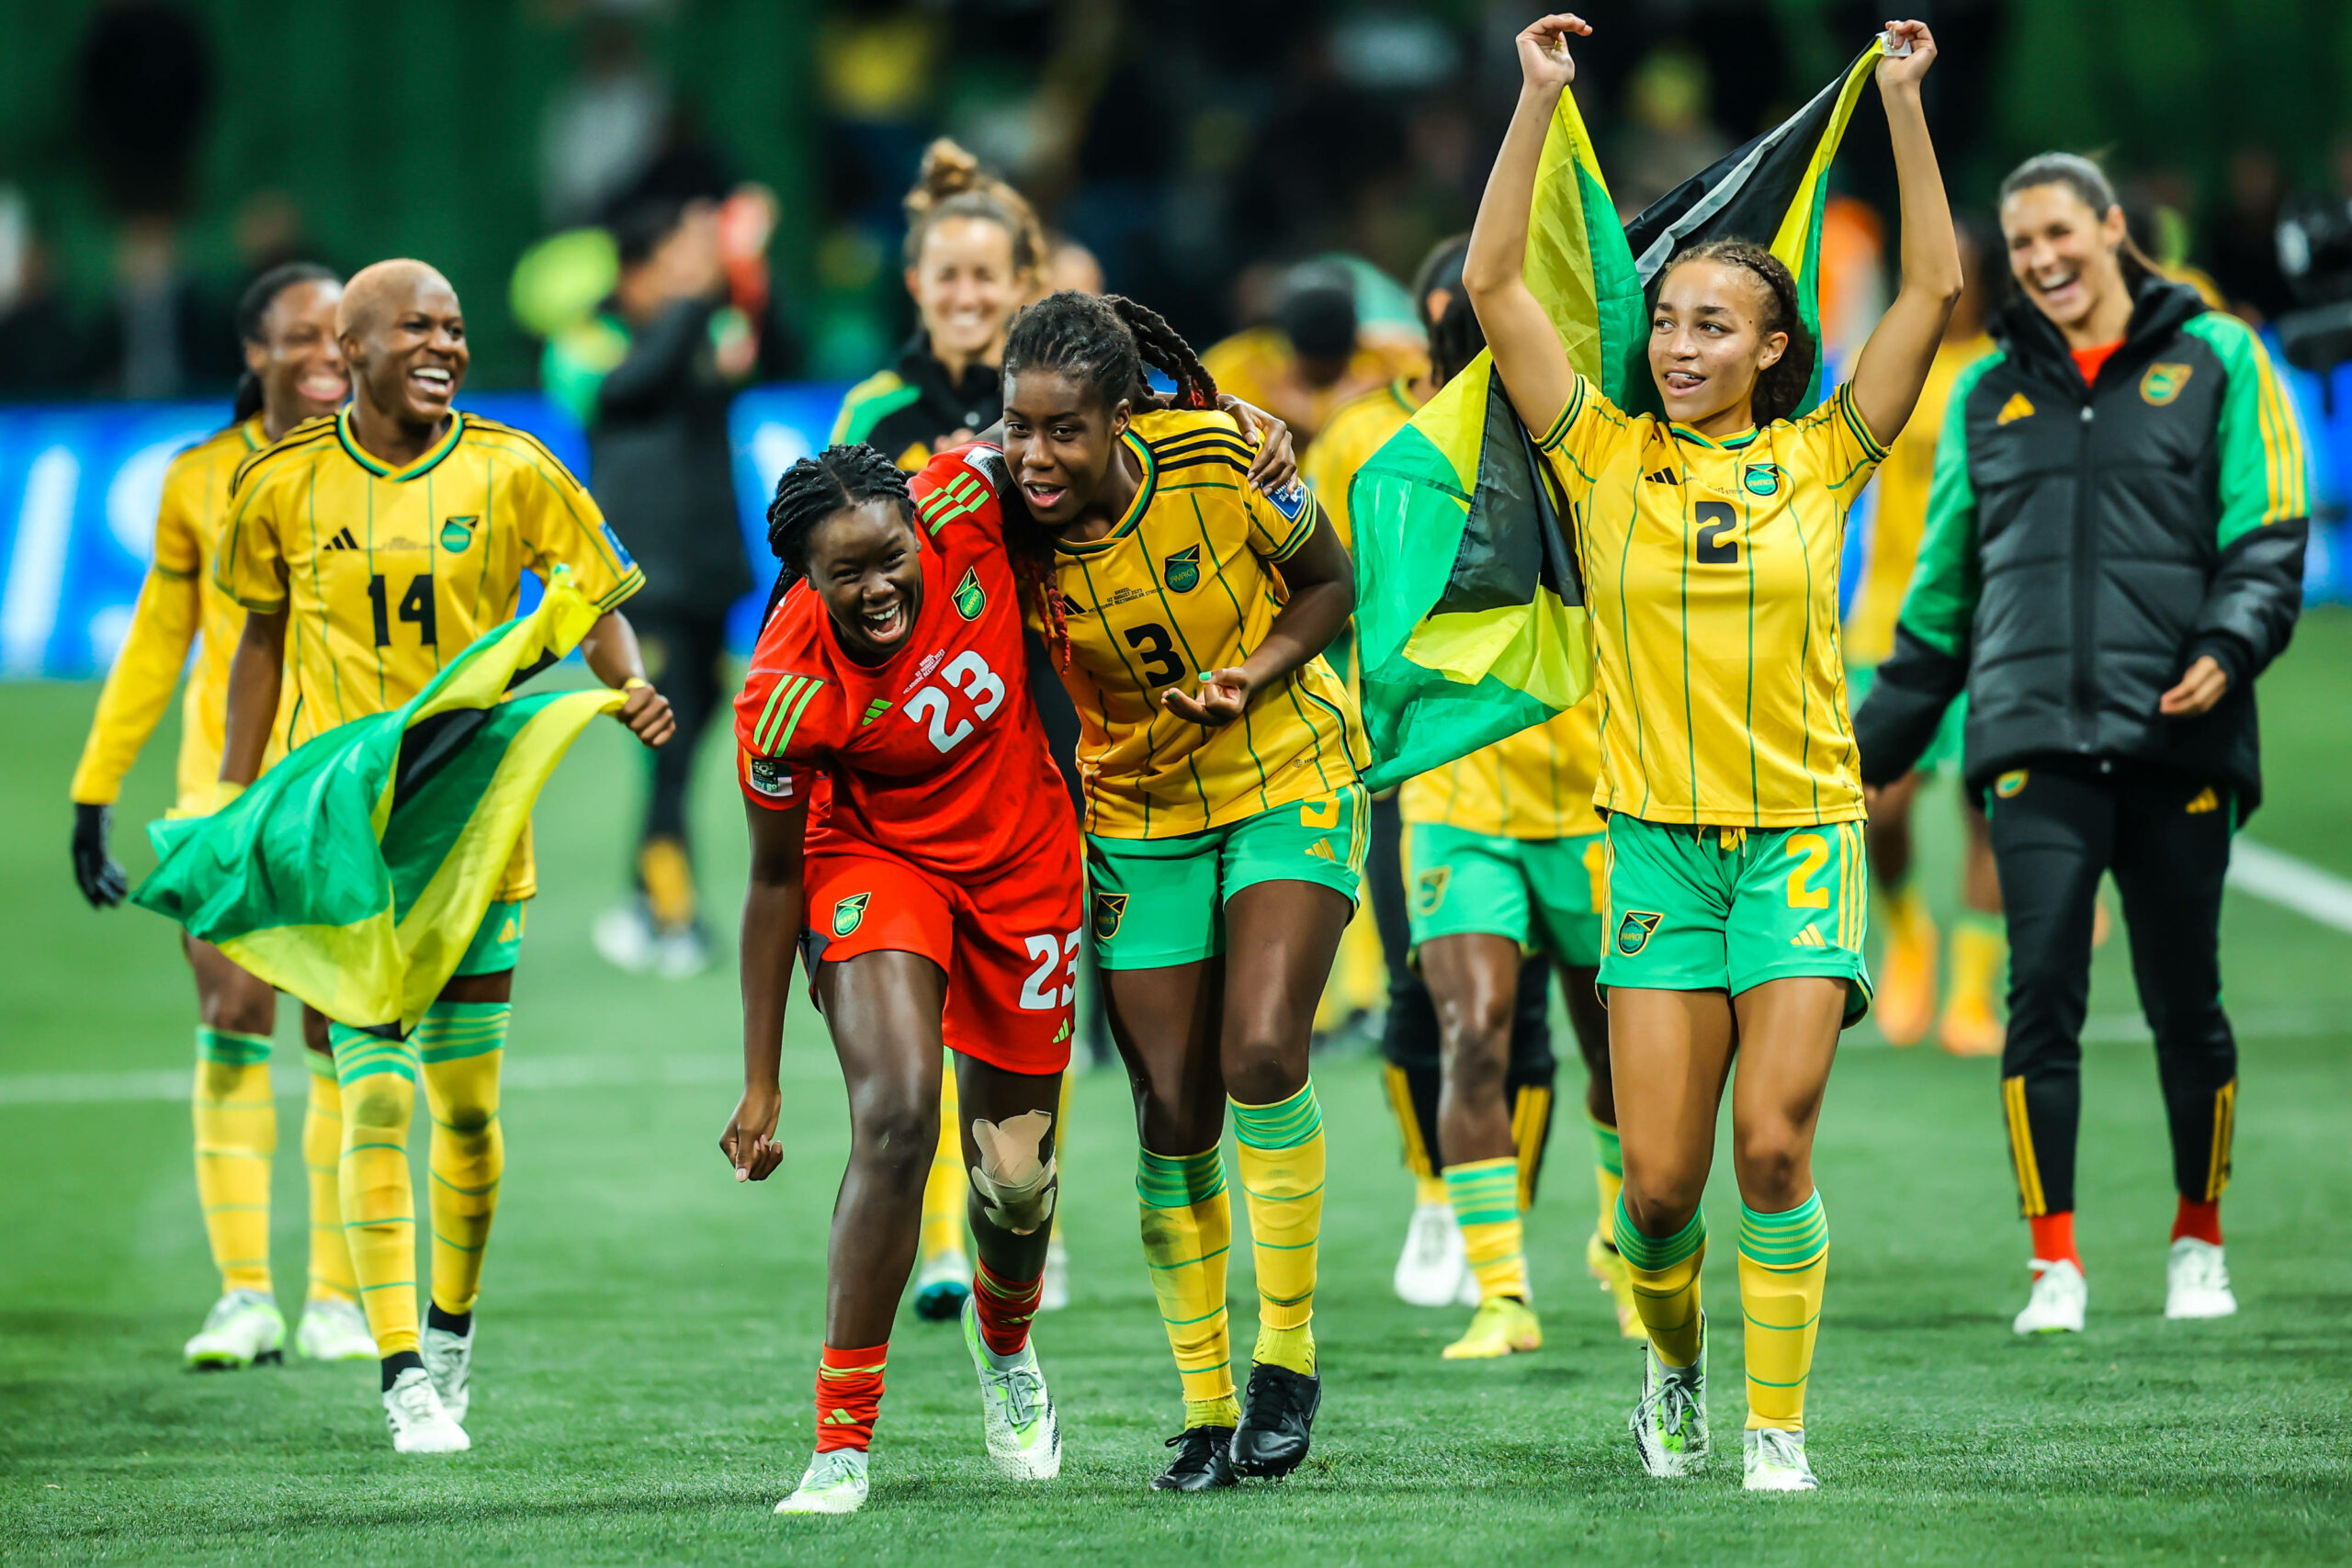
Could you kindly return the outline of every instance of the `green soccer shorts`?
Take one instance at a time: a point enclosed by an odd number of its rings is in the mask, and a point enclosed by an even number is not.
[[[1354,902],[1359,896],[1369,816],[1363,787],[1352,784],[1332,795],[1276,807],[1204,832],[1157,839],[1128,839],[1087,835],[1090,929],[1097,959],[1103,969],[1141,969],[1182,964],[1220,955],[1225,950],[1224,901],[1245,887],[1276,880],[1302,881],[1332,887]]]
[[[1673,990],[1723,990],[1734,997],[1766,981],[1802,975],[1844,979],[1849,989],[1844,1022],[1849,1027],[1866,1013],[1871,987],[1864,958],[1868,899],[1861,822],[1774,829],[1676,827],[1620,816],[1608,818],[1605,932],[1599,986]]]
[[[1943,772],[1948,766],[1956,773],[1962,759],[1963,736],[1968,709],[1968,700],[1964,691],[1947,705],[1933,738],[1915,765],[1915,771],[1930,774]],[[1876,666],[1848,666],[1847,674],[1849,710],[1859,710],[1875,680]]]
[[[493,901],[489,907],[453,974],[453,977],[497,974],[513,970],[517,964],[526,919],[526,901]]]
[[[1405,874],[1410,942],[1415,950],[1434,938],[1473,933],[1502,936],[1518,942],[1525,953],[1544,952],[1560,965],[1590,969],[1600,962],[1600,910],[1604,898],[1605,835],[1600,833],[1555,839],[1521,839],[1478,833],[1443,824],[1416,824],[1407,828]]]

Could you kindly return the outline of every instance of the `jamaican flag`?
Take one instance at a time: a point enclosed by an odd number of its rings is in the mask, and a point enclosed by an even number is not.
[[[626,700],[609,690],[505,694],[571,651],[601,614],[560,571],[537,610],[481,636],[402,707],[344,724],[296,749],[231,805],[209,818],[158,821],[149,829],[161,863],[134,896],[136,903],[171,917],[255,975],[349,1025],[413,1028],[454,971],[499,886],[538,791],[586,723]]]
[[[1350,489],[1358,592],[1355,624],[1363,671],[1363,702],[1375,760],[1364,782],[1380,790],[1544,721],[1585,697],[1592,685],[1590,634],[1559,492],[1483,352],[1361,468]],[[1678,251],[1722,236],[1767,239],[1798,280],[1805,323],[1817,333],[1816,281],[1826,169],[1880,50],[1876,42],[1792,118],[1698,175],[1621,228],[1572,94],[1562,94],[1538,168],[1524,267],[1530,289],[1551,315],[1573,367],[1621,408],[1656,412],[1657,397],[1645,355],[1650,290]]]

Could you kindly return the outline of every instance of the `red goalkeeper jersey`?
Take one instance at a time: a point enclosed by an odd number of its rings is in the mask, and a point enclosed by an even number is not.
[[[1028,692],[1022,612],[1002,540],[998,482],[1003,463],[996,447],[976,444],[939,454],[911,480],[919,529],[925,536],[922,598],[907,642],[880,666],[860,665],[842,649],[822,601],[805,581],[787,591],[761,632],[736,708],[739,782],[753,802],[781,810],[816,794],[806,846],[809,855],[877,850],[950,880],[999,872],[1046,852],[1074,831],[1068,796]]]

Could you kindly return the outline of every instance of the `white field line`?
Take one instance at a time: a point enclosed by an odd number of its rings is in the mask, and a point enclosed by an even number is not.
[[[2227,880],[2233,887],[2279,905],[2338,931],[2352,932],[2352,882],[2295,857],[2241,837],[2234,841]]]
[[[502,1071],[503,1089],[526,1090],[624,1087],[709,1089],[740,1085],[741,1064],[733,1058],[589,1056],[544,1058],[509,1057]],[[99,1071],[0,1076],[0,1107],[134,1101],[187,1101],[193,1093],[191,1068]],[[289,1043],[277,1049],[272,1085],[280,1099],[297,1099],[307,1095],[307,1066],[299,1060],[299,1048]],[[813,1062],[804,1068],[786,1062],[782,1076],[786,1083],[820,1084],[838,1076],[831,1063]]]

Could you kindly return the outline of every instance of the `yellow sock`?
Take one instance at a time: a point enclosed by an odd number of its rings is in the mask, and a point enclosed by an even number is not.
[[[922,1201],[919,1254],[922,1260],[966,1249],[967,1179],[963,1161],[959,1097],[952,1066],[943,1076],[939,1140],[926,1181]]]
[[[1326,1164],[1325,1142],[1317,1102],[1310,1081],[1293,1096],[1273,1105],[1251,1106],[1231,1101],[1237,1134],[1238,1168],[1250,1218],[1259,1295],[1259,1334],[1252,1359],[1310,1376],[1315,1373],[1315,1345],[1311,1327]]]
[[[1396,1120],[1402,1143],[1404,1163],[1414,1179],[1417,1204],[1442,1203],[1448,1201],[1444,1181],[1433,1166],[1412,1099],[1410,1082],[1406,1070],[1391,1062],[1384,1066],[1384,1079],[1391,1109]]]
[[[415,1032],[433,1127],[430,1145],[430,1212],[433,1235],[432,1300],[445,1314],[470,1312],[478,1295],[485,1248],[493,1220],[503,1165],[503,1128],[499,1111],[500,1073],[511,1014],[510,1004],[438,1001],[430,1008]]]
[[[380,1357],[417,1349],[419,1308],[416,1291],[413,1193],[406,1147],[415,1102],[418,1059],[414,1041],[389,1041],[334,1023],[331,1031],[344,1116],[340,1174],[341,1208],[359,1297]]]
[[[1220,1151],[1214,1147],[1191,1156],[1165,1156],[1139,1149],[1137,1186],[1145,1256],[1178,1370],[1186,1408],[1185,1427],[1238,1425],[1226,1290],[1231,1235],[1231,1211]]]
[[[1523,1247],[1523,1227],[1519,1202],[1519,1169],[1516,1158],[1504,1156],[1447,1167],[1443,1179],[1464,1241],[1466,1258],[1478,1280],[1482,1303],[1505,1295],[1525,1301],[1529,1293],[1528,1271]]]
[[[339,1186],[339,1169],[342,1137],[341,1093],[331,1056],[305,1049],[303,1054],[309,1067],[309,1093],[303,1124],[302,1144],[308,1185],[310,1219],[308,1298],[354,1301],[356,1292],[347,1239],[344,1231]]]
[[[1518,1206],[1522,1213],[1533,1208],[1542,1165],[1548,1142],[1555,1092],[1548,1082],[1522,1084],[1514,1097],[1511,1119],[1511,1132],[1515,1155]]]
[[[1706,1235],[1703,1213],[1695,1213],[1681,1230],[1665,1238],[1648,1238],[1635,1228],[1621,1198],[1612,1220],[1615,1243],[1627,1266],[1641,1319],[1659,1360],[1671,1367],[1687,1367],[1697,1359],[1702,1345],[1701,1274],[1705,1254]]]
[[[197,1187],[213,1258],[221,1275],[223,1292],[242,1289],[270,1292],[272,1286],[268,1252],[271,1159],[276,1142],[276,1110],[267,1067],[270,1042],[267,1038],[199,1027],[196,1032],[197,1053],[193,1105]]]
[[[1058,1095],[1056,1124],[1053,1130],[1053,1139],[1059,1168],[1066,1173],[1068,1168],[1066,1161],[1061,1160],[1062,1143],[1069,1123],[1075,1075],[1066,1070],[1063,1075]],[[1058,1242],[1062,1233],[1062,1216],[1058,1201],[1051,1223],[1050,1238]]]
[[[681,840],[664,837],[647,840],[639,850],[639,866],[650,913],[656,924],[669,928],[684,926],[694,919],[695,912],[695,893],[690,860]]]
[[[1745,1332],[1749,1429],[1770,1427],[1802,1430],[1805,1393],[1826,1284],[1828,1234],[1826,1217],[1817,1190],[1795,1210],[1762,1215],[1743,1206],[1738,1266]]]
[[[1973,998],[1987,1015],[1992,1012],[2007,949],[2003,916],[1972,912],[1963,914],[1951,931],[1950,945],[1950,985],[1954,999],[1963,996]]]
[[[1622,1145],[1617,1129],[1588,1116],[1594,1141],[1596,1159],[1595,1174],[1599,1202],[1596,1233],[1613,1246],[1614,1219],[1623,1185],[1623,1165]]]

